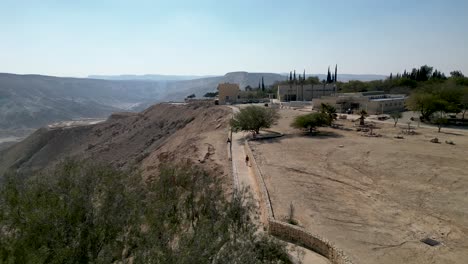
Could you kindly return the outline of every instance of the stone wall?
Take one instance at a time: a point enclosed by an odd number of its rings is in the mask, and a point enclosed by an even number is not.
[[[289,241],[318,253],[329,259],[332,264],[353,264],[353,262],[340,250],[327,240],[300,227],[276,220],[274,214],[268,190],[264,181],[263,173],[257,163],[247,140],[245,144],[245,152],[249,157],[254,174],[256,183],[259,188],[261,197],[260,205],[263,217],[262,221],[267,227],[270,234],[284,240]]]
[[[335,247],[332,243],[316,234],[313,234],[303,228],[273,219],[269,219],[269,224],[268,228],[270,234],[279,238],[283,240],[288,241],[311,250],[329,259],[331,263],[336,264],[353,264],[353,262],[340,250]]]

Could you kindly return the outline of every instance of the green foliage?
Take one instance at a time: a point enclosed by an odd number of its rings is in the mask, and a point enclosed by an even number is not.
[[[134,177],[105,167],[96,166],[86,167],[79,163],[67,162],[62,164],[54,171],[41,173],[24,179],[22,175],[9,175],[3,184],[0,196],[0,206],[1,215],[0,224],[2,232],[0,242],[0,262],[15,263],[108,263],[121,258],[125,245],[134,244],[133,236],[138,230],[138,226],[128,224],[138,222],[137,215],[139,196],[138,186],[134,184]]]
[[[436,95],[427,93],[419,92],[414,92],[408,99],[406,103],[407,106],[410,110],[420,112],[422,120],[429,120],[430,116],[435,112],[442,108],[443,102]]]
[[[309,77],[305,80],[305,84],[313,84],[311,85],[319,84],[321,83],[319,77],[315,76],[311,76],[313,77]]]
[[[402,113],[400,112],[392,112],[390,115],[390,116],[394,121],[394,126],[395,128],[397,124],[399,119],[402,118]]]
[[[432,118],[431,121],[432,123],[437,125],[438,127],[438,132],[440,132],[442,126],[448,123],[448,119],[446,118],[445,114],[441,112],[436,112],[438,113],[434,113]]]
[[[466,87],[463,92],[463,94],[460,100],[460,108],[462,115],[462,119],[464,120],[466,112],[468,111],[468,87]]]
[[[195,94],[191,94],[187,96],[188,99],[192,99],[196,97],[196,95]]]
[[[404,71],[403,74],[397,73],[395,76],[392,72],[390,75],[392,77],[385,80],[378,80],[366,82],[359,81],[339,82],[336,84],[341,92],[357,92],[376,91],[395,92],[409,94],[414,90],[432,83],[443,84],[453,81],[458,85],[464,86],[468,86],[468,79],[459,71],[455,71],[451,72],[451,77],[447,78],[445,74],[434,68],[426,65],[424,65],[419,68],[415,68],[408,72]]]
[[[408,108],[413,111],[417,111],[421,113],[421,119],[429,121],[432,114],[439,112],[447,112],[457,113],[463,110],[463,105],[462,101],[467,91],[466,87],[465,89],[456,84],[452,79],[442,84],[432,83],[433,84],[428,84],[413,92],[407,102]]]
[[[261,91],[263,91],[264,93],[265,89],[264,78],[262,75],[261,84]]]
[[[332,118],[331,120],[329,116],[329,115],[325,113],[312,113],[310,114],[309,114],[297,116],[291,124],[291,127],[299,129],[307,129],[311,133],[318,127],[323,126],[327,126],[331,125]]]
[[[304,74],[302,78],[301,76],[301,83],[304,84],[311,84],[313,85],[317,84],[321,84],[320,78],[316,76],[312,76],[305,79],[305,80],[303,79],[305,75]],[[289,84],[293,83],[293,79],[288,79],[289,80],[278,82],[276,82],[273,86],[273,87],[277,87],[280,84]],[[290,77],[291,78],[292,78],[292,72]]]
[[[451,77],[457,78],[461,78],[465,77],[461,71],[453,71],[451,72],[450,73]]]
[[[230,200],[226,198],[221,179],[189,165],[163,166],[157,179],[144,183],[140,175],[122,172],[105,166],[94,166],[70,161],[59,165],[53,170],[33,175],[9,175],[0,188],[0,263],[127,263],[131,257],[134,263],[289,263],[284,245],[256,232],[259,228],[250,220],[255,208],[246,191],[235,193]]]
[[[336,112],[336,108],[333,106],[327,103],[321,103],[320,109],[322,114],[323,113],[326,114],[331,121],[335,120],[337,116]]]
[[[254,132],[256,134],[258,134],[262,128],[269,128],[279,120],[279,115],[276,109],[268,108],[257,106],[248,106],[243,108],[237,113],[231,121],[231,126],[235,129]]]
[[[204,97],[211,98],[218,96],[218,92],[209,92],[205,94]]]

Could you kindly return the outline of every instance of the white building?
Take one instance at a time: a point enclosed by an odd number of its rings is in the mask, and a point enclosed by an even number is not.
[[[350,111],[358,111],[362,109],[366,110],[370,114],[377,114],[388,113],[405,110],[406,95],[402,94],[386,94],[382,91],[377,91],[373,92],[351,93],[341,93],[331,96],[322,96],[321,98],[313,99],[314,108],[319,108],[322,102],[330,104],[336,108],[337,112],[344,113]]]
[[[336,93],[336,84],[318,84],[314,85],[308,84],[303,85],[299,84],[280,84],[278,86],[277,97],[280,101],[284,102],[295,101],[311,101],[315,98],[319,98],[322,96],[327,96]]]

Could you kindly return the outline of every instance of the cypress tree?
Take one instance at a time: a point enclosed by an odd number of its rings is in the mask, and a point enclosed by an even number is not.
[[[292,71],[290,71],[289,81],[292,82]]]
[[[296,78],[296,71],[294,69],[293,79],[295,83],[297,79]]]
[[[330,67],[328,67],[327,80],[326,81],[327,83],[331,83],[331,78]]]
[[[389,77],[390,80],[394,79],[393,78],[392,72]]]
[[[261,87],[262,91],[265,91],[264,78],[262,75],[262,82]]]
[[[305,83],[306,77],[305,70],[304,68],[303,75],[303,80]]]
[[[337,63],[335,66],[334,82],[336,83],[337,81]]]

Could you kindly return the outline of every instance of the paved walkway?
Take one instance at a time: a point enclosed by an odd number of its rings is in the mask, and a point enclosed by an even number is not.
[[[244,145],[245,143],[245,135],[248,133],[241,132],[233,133],[232,137],[232,158],[233,170],[236,184],[238,189],[242,189],[244,187],[249,188],[254,200],[255,205],[259,207],[261,206],[260,201],[260,192],[256,183],[254,174],[250,165],[250,161],[248,165],[247,165],[245,160],[246,156]],[[258,214],[258,216],[262,219],[267,219]],[[262,210],[257,210],[260,215]]]

